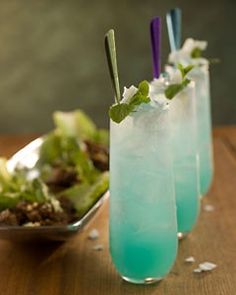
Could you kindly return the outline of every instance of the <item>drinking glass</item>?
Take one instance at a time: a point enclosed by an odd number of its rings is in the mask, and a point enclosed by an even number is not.
[[[170,116],[172,140],[172,150],[174,170],[175,180],[175,189],[177,209],[177,213],[178,233],[180,238],[184,236],[191,231],[197,220],[199,213],[200,204],[199,171],[199,162],[197,140],[197,122],[195,101],[196,103],[195,94],[195,85],[192,81],[188,86],[173,98],[170,103]]]
[[[213,160],[212,137],[212,125],[211,121],[210,98],[210,89],[209,76],[208,63],[200,66],[195,67],[189,74],[190,78],[195,82],[196,90],[196,104],[197,126],[197,143],[199,155],[200,186],[201,196],[204,196],[208,191],[210,187],[212,181],[213,175]]]
[[[158,105],[158,104],[141,105],[138,110],[133,112],[120,123],[110,122],[110,215],[109,219],[110,243],[110,251],[113,262],[117,270],[124,280],[134,283],[143,284],[156,282],[168,274],[175,260],[177,251],[177,229],[173,174],[170,146],[169,110]]]

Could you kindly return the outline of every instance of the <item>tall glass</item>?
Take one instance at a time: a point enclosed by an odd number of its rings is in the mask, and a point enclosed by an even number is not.
[[[172,134],[172,152],[174,160],[175,187],[177,210],[177,219],[179,238],[190,232],[195,224],[199,213],[200,201],[199,194],[200,196],[199,181],[197,142],[196,116],[195,95],[195,91],[194,82],[191,82],[187,87],[171,100],[170,105],[170,115]]]
[[[158,105],[153,106],[149,104],[141,107],[118,124],[111,121],[110,126],[110,245],[110,251],[114,265],[124,280],[135,283],[151,283],[162,279],[170,270],[175,260],[177,251],[177,233],[176,212],[170,148],[168,110],[162,110]]]
[[[210,94],[209,75],[208,64],[203,65],[195,67],[190,73],[189,75],[195,83],[196,87],[196,101],[197,123],[197,142],[199,154],[200,187],[201,195],[204,196],[208,191],[210,187],[212,181],[213,175],[213,163],[212,140],[212,128],[211,121],[210,98]]]

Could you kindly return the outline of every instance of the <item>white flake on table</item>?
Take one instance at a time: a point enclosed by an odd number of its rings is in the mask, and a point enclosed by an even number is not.
[[[104,248],[102,244],[98,244],[92,247],[92,249],[96,251],[102,251]]]
[[[203,271],[199,268],[197,268],[192,271],[195,273],[201,273]]]
[[[89,239],[94,240],[95,240],[99,238],[99,233],[97,229],[92,229],[89,234],[88,237]]]
[[[206,262],[199,264],[199,268],[203,270],[201,271],[210,271],[216,268],[217,266],[216,264],[209,262]]]
[[[210,271],[216,268],[217,266],[216,264],[209,262],[203,262],[205,263],[200,263],[198,267],[199,268],[194,269],[193,272],[198,273],[209,271]]]
[[[204,207],[204,211],[209,212],[211,212],[215,210],[215,207],[214,206],[210,204],[206,204]]]
[[[191,263],[195,262],[195,258],[192,256],[191,256],[187,258],[186,257],[185,262]]]

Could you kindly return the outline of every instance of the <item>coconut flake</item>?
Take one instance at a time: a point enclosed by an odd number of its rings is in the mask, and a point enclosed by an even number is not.
[[[187,258],[186,257],[185,262],[191,263],[195,262],[195,258],[192,256],[191,256]]]
[[[200,264],[199,263],[199,268],[203,271],[210,271],[216,268],[217,266],[216,264],[209,262],[205,262]]]
[[[212,205],[208,204],[204,206],[204,211],[209,212],[211,212],[215,210],[215,207]]]
[[[195,273],[201,273],[203,271],[199,268],[197,268],[192,271]]]
[[[104,248],[102,244],[98,244],[92,247],[92,249],[96,251],[102,251]]]
[[[122,102],[125,103],[129,103],[132,97],[138,92],[138,88],[134,87],[136,86],[131,85],[129,88],[125,87],[124,86],[124,91],[122,96],[123,96]]]
[[[97,229],[92,229],[89,234],[88,237],[89,239],[94,240],[95,240],[99,238],[99,233]]]
[[[203,262],[205,263],[200,263],[198,267],[199,268],[194,269],[193,272],[198,273],[210,271],[216,268],[217,266],[216,264],[209,262]]]

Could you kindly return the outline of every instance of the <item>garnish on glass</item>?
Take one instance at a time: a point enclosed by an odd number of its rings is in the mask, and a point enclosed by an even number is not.
[[[149,93],[149,85],[147,81],[143,81],[139,83],[138,88],[132,86],[124,92],[123,99],[121,100],[118,71],[117,65],[115,41],[114,30],[109,30],[105,37],[105,48],[111,80],[115,96],[115,104],[112,105],[109,110],[109,116],[114,122],[119,123],[125,119],[130,113],[135,111],[140,104],[150,102]],[[125,92],[130,91],[132,95],[125,95]]]
[[[185,67],[184,67],[180,64],[178,64],[178,69],[180,70],[182,78],[182,81],[179,83],[170,84],[165,90],[165,95],[167,99],[171,99],[173,98],[188,85],[191,81],[190,79],[186,78],[186,76],[194,67],[194,65],[189,65]]]

